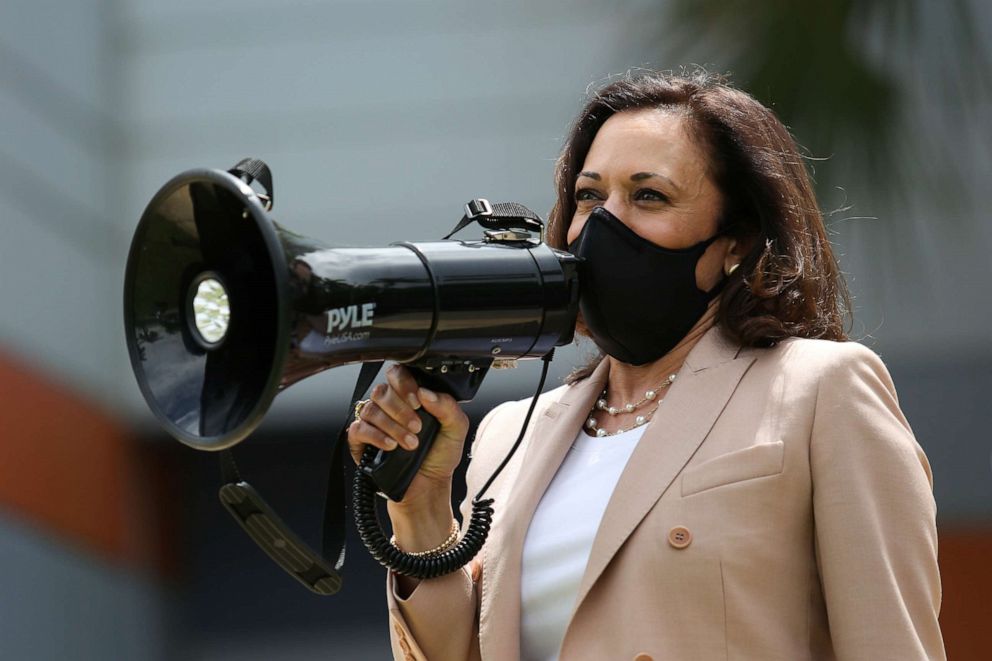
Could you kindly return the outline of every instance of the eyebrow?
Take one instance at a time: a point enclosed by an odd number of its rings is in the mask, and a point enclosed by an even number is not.
[[[661,179],[677,190],[681,190],[681,188],[670,178],[662,174],[650,172],[640,172],[634,174],[630,177],[632,181],[639,181],[650,178],[657,178]]]
[[[681,190],[681,187],[676,184],[672,179],[662,174],[651,172],[639,172],[631,175],[630,179],[635,182],[650,178],[657,178],[661,179],[677,190]],[[591,171],[583,171],[579,173],[578,177],[587,177],[600,182],[602,178],[599,173]]]

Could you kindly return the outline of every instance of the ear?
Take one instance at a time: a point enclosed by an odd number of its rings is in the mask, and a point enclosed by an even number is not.
[[[730,271],[738,266],[750,252],[754,242],[753,237],[730,237],[726,249],[723,266],[725,275],[729,275]]]
[[[732,272],[739,264],[742,258],[738,254],[741,243],[737,238],[731,237],[725,249],[723,264],[723,271],[724,275],[729,276]]]

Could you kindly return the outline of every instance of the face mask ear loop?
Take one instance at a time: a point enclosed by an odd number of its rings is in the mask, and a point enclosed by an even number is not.
[[[707,303],[711,302],[714,298],[720,294],[725,287],[729,280],[729,276],[725,274],[709,291],[700,290],[697,285],[697,290],[705,295]],[[719,231],[714,235],[696,245],[699,247],[699,253],[697,259],[697,264],[706,250],[711,245],[718,239],[725,235],[726,231]]]

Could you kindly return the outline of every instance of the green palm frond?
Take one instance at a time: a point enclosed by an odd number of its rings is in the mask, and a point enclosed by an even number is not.
[[[657,3],[636,18],[642,37],[663,61],[693,61],[718,70],[732,72],[732,80],[775,110],[811,155],[819,188],[871,186],[877,191],[896,191],[923,181],[933,186],[933,194],[952,202],[958,198],[955,183],[964,180],[971,159],[961,158],[960,149],[976,148],[962,133],[961,113],[980,105],[975,100],[992,98],[992,56],[977,27],[975,14],[966,0],[946,0],[940,4],[923,0],[671,0]],[[970,117],[972,125],[982,120]]]

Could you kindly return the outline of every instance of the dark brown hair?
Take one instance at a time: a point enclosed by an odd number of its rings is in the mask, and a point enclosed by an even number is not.
[[[849,296],[826,233],[809,174],[794,138],[774,113],[748,94],[729,85],[724,78],[700,70],[682,74],[655,72],[630,73],[593,93],[572,126],[556,166],[557,199],[550,216],[548,243],[565,249],[567,231],[576,209],[575,182],[598,129],[615,113],[646,109],[668,110],[683,115],[689,135],[706,153],[711,176],[723,197],[720,230],[753,246],[728,280],[720,300],[717,321],[729,335],[745,346],[768,346],[792,336],[845,341],[844,315],[849,306]],[[574,374],[569,382],[587,376],[590,365]]]

